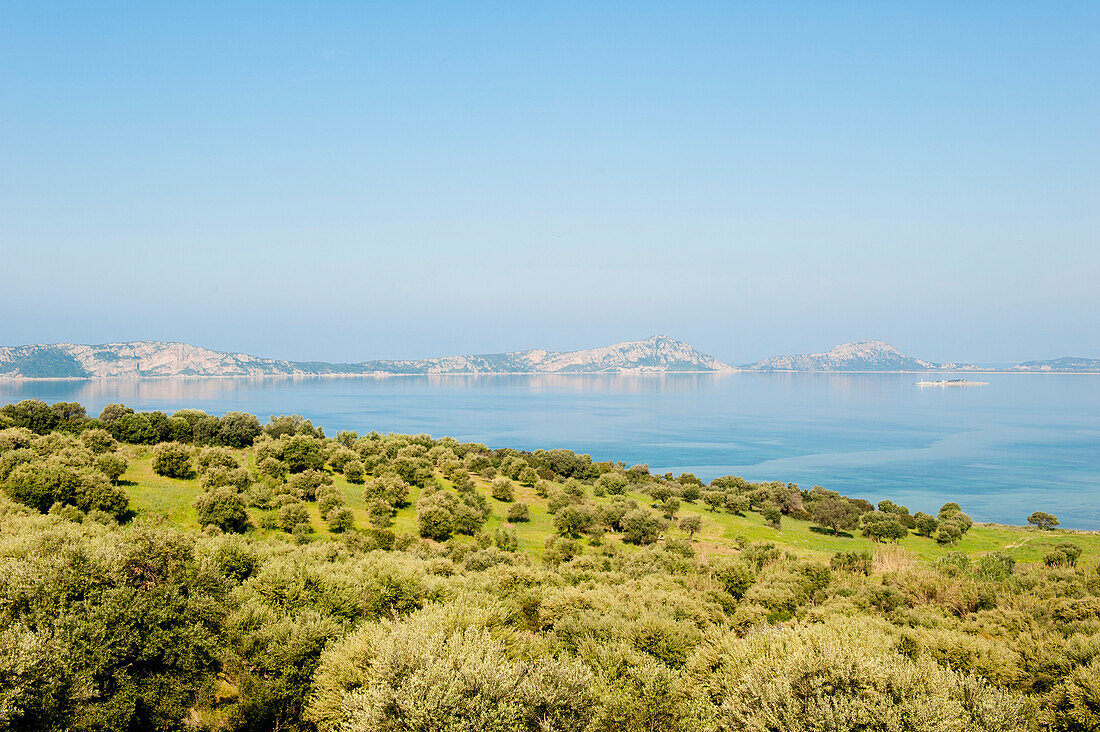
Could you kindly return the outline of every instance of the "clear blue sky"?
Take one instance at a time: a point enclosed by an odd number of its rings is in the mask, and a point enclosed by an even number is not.
[[[2,3],[0,23],[0,343],[166,339],[287,358],[349,360],[544,347],[569,350],[666,332],[734,363],[876,336],[926,358],[989,361],[1100,354],[1100,5],[1094,2],[954,2],[174,3]]]

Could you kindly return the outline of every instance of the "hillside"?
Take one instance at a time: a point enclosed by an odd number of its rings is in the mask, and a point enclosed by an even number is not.
[[[131,378],[195,376],[236,377],[343,375],[563,373],[657,373],[721,371],[731,368],[684,342],[664,336],[654,336],[644,340],[625,342],[605,347],[567,352],[556,352],[539,349],[497,354],[466,355],[416,360],[379,360],[354,363],[299,362],[258,357],[246,354],[222,352],[183,343],[148,341],[95,345],[61,344],[0,347],[0,377],[29,379],[52,378]]]
[[[952,363],[940,364],[903,354],[891,345],[879,340],[869,340],[839,345],[827,352],[777,356],[741,366],[742,370],[759,371],[922,371],[945,370],[967,370],[975,368],[969,365]]]
[[[1042,531],[1015,525],[975,524],[955,546],[943,546],[933,539],[910,534],[888,547],[859,535],[858,531],[844,531],[835,536],[813,525],[813,521],[784,516],[781,531],[770,527],[759,512],[747,511],[740,514],[709,507],[702,500],[683,502],[677,517],[700,516],[701,528],[691,538],[698,551],[711,555],[736,555],[742,542],[770,541],[798,556],[826,560],[838,551],[879,551],[896,546],[914,559],[933,560],[956,550],[977,557],[989,551],[1005,551],[1018,562],[1039,562],[1059,543],[1071,537],[1093,554],[1100,554],[1100,533],[1068,530]],[[130,465],[122,477],[138,517],[166,516],[171,522],[185,528],[200,529],[193,502],[203,491],[200,481],[175,479],[157,475],[151,468],[151,449],[141,446],[125,446],[120,449]],[[557,535],[548,498],[537,493],[534,487],[517,483],[513,499],[529,505],[530,520],[512,525],[522,550],[541,557],[547,549],[547,541]],[[362,485],[353,484],[336,471],[331,477],[353,513],[356,526],[370,526],[369,512]],[[474,488],[486,498],[492,510],[484,528],[489,532],[508,524],[505,518],[510,503],[492,498],[489,480],[474,474]],[[416,534],[418,487],[411,488],[409,504],[393,513],[393,530]],[[597,506],[609,506],[614,500],[629,499],[656,508],[658,504],[646,493],[630,490],[620,495],[595,496],[590,494],[587,499]],[[283,534],[278,528],[264,528],[263,517],[275,512],[248,509],[257,536],[277,537]],[[338,539],[338,535],[328,530],[316,504],[310,503],[310,523],[318,536]],[[603,539],[623,551],[640,550],[613,534]],[[688,539],[688,535],[674,524],[665,531],[668,538]],[[234,451],[241,463],[255,468],[250,451]],[[454,489],[453,483],[437,471],[436,480],[447,489]],[[562,490],[566,481],[556,480],[550,484]],[[456,537],[455,541],[469,541],[463,537]]]
[[[1015,366],[1013,370],[1024,371],[1056,372],[1079,373],[1100,372],[1100,359],[1092,359],[1077,357],[1064,357],[1051,360],[1028,361]]]
[[[1050,732],[1081,729],[1100,700],[1100,582],[1097,533],[977,525],[953,502],[934,516],[780,482],[755,484],[728,475],[704,485],[691,474],[660,475],[564,450],[517,451],[429,436],[342,432],[331,438],[299,416],[211,415],[189,408],[171,416],[110,405],[93,421],[77,404],[26,401],[0,409],[0,560],[12,581],[0,582],[0,729],[16,729],[381,730],[417,732],[476,729],[485,732],[708,732],[745,729]],[[1056,517],[1036,512],[1029,521],[1052,528]]]

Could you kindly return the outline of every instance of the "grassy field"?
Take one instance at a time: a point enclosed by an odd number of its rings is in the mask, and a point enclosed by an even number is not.
[[[883,545],[860,537],[857,532],[835,536],[807,522],[784,517],[780,531],[767,526],[761,516],[750,512],[742,516],[710,511],[700,503],[692,504],[685,502],[676,517],[697,513],[702,519],[702,530],[694,536],[694,545],[700,554],[732,554],[742,542],[769,541],[798,556],[826,558],[839,551],[883,549]],[[1072,540],[1090,554],[1100,553],[1100,533],[1064,530],[1042,531],[1028,527],[976,524],[955,547],[942,547],[932,539],[911,535],[897,545],[918,559],[931,560],[950,551],[960,551],[976,556],[992,551],[1003,551],[1023,562],[1038,562],[1058,542]],[[201,489],[197,479],[177,480],[156,475],[150,467],[151,449],[146,447],[126,446],[122,449],[129,462],[129,468],[122,478],[131,497],[131,508],[140,516],[166,516],[169,521],[190,528],[199,528],[192,504]],[[529,486],[516,485],[515,499],[529,505],[530,521],[514,525],[521,549],[541,555],[547,538],[554,534],[551,514],[547,511],[546,500],[538,497]],[[367,515],[361,486],[352,484],[336,473],[334,480],[355,515],[357,527],[367,526]],[[415,534],[417,530],[415,507],[417,489],[410,491],[410,504],[397,512],[392,529],[399,533]],[[474,478],[478,489],[486,495],[493,512],[485,528],[491,531],[503,524],[509,504],[491,498],[485,480]],[[309,503],[312,525],[321,537],[330,537],[315,503]],[[648,504],[650,497],[640,494],[628,494],[642,505]],[[686,534],[673,526],[666,535],[685,538]],[[254,529],[258,535],[281,534],[276,530]],[[258,510],[250,509],[254,523],[258,524]],[[597,504],[610,499],[589,496]],[[240,451],[243,461],[250,458],[248,451]],[[467,537],[455,537],[459,541],[473,541]],[[603,540],[619,542],[615,536]]]

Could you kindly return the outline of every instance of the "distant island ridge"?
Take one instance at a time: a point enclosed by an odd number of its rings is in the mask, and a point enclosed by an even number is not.
[[[564,352],[536,349],[506,353],[466,355],[407,360],[376,360],[353,363],[337,363],[282,360],[214,350],[184,343],[157,341],[122,342],[93,345],[62,343],[0,347],[0,379],[94,379],[117,378],[430,375],[495,374],[639,374],[745,372],[994,372],[1100,373],[1100,359],[1068,357],[1046,361],[1026,361],[1010,368],[992,369],[965,363],[938,363],[906,355],[884,341],[870,340],[840,345],[827,352],[779,356],[735,367],[702,352],[683,341],[659,334],[643,340],[623,342],[604,347]]]

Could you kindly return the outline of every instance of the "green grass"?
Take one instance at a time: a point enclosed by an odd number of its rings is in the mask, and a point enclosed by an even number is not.
[[[694,545],[701,554],[730,554],[736,552],[739,542],[769,541],[798,556],[826,558],[839,551],[872,550],[883,546],[853,534],[835,536],[807,522],[784,517],[781,530],[770,528],[755,512],[740,516],[707,510],[701,503],[684,503],[677,517],[695,513],[703,518],[702,530],[694,536]],[[1071,540],[1090,553],[1100,553],[1100,533],[1063,530],[1043,531],[1028,527],[976,524],[955,547],[942,547],[932,539],[911,535],[897,544],[920,559],[931,560],[950,551],[960,551],[976,556],[992,551],[1004,551],[1020,562],[1038,562],[1058,542]],[[201,490],[198,479],[178,480],[156,475],[150,467],[151,449],[144,447],[128,446],[123,449],[130,466],[122,478],[131,498],[131,507],[138,516],[166,516],[169,521],[188,528],[199,529],[192,503]],[[540,555],[544,551],[546,539],[555,533],[545,499],[538,497],[530,486],[516,485],[515,500],[529,504],[530,521],[514,525],[521,550]],[[367,513],[361,485],[351,484],[337,473],[333,478],[353,512],[358,527],[367,527]],[[415,534],[417,530],[415,506],[419,491],[414,487],[410,492],[410,504],[396,512],[392,529],[399,533]],[[487,482],[475,477],[476,488],[486,495],[493,514],[485,525],[490,532],[503,525],[509,504],[490,497]],[[331,537],[314,503],[309,503],[312,524],[321,537]],[[688,536],[674,526],[666,532],[666,536],[684,538]],[[628,494],[644,506],[650,498],[641,494]],[[282,533],[274,530],[254,529],[259,536]],[[249,509],[254,523],[258,524],[259,510]],[[596,503],[609,502],[611,498],[589,497]],[[251,456],[243,449],[239,453],[243,461],[249,461]],[[604,540],[619,543],[618,537],[608,536]],[[455,537],[459,541],[470,541],[469,537]]]

